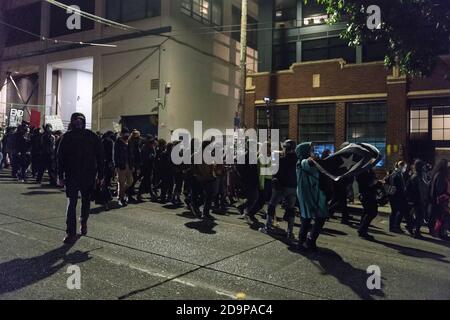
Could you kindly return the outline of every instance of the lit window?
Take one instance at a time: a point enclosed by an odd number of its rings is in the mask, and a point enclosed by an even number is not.
[[[368,102],[366,103],[352,103],[348,105],[347,112],[347,142],[368,143],[376,147],[381,153],[383,158],[385,160],[386,144],[386,121],[387,107],[385,102]],[[384,166],[384,160],[378,162],[378,167]]]
[[[181,12],[204,24],[218,26],[222,25],[222,0],[182,0],[181,5]]]
[[[428,109],[412,109],[410,112],[410,132],[413,133],[428,133],[429,126],[428,125],[428,119],[429,121],[428,113]]]
[[[450,106],[441,106],[437,107],[432,107],[432,140],[439,141],[450,140]]]

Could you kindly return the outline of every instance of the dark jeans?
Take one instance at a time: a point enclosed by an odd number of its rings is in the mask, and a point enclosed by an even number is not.
[[[307,218],[303,218],[302,216],[301,221],[301,225],[299,237],[299,243],[301,244],[305,243],[308,239],[308,233],[310,229],[312,230],[310,232],[309,241],[311,241],[314,246],[323,228],[326,221],[326,218],[314,218],[316,219]],[[314,224],[311,223],[314,219]],[[311,228],[311,226],[312,224],[312,229]]]
[[[422,223],[425,215],[425,208],[419,205],[414,205],[414,230],[415,234],[420,234],[421,232]]]
[[[30,159],[31,159],[30,155],[24,154],[22,154],[18,156],[18,166],[17,177],[20,179],[26,180],[27,176],[26,172],[30,164]]]
[[[162,177],[161,182],[161,200],[171,199],[172,195],[173,195],[174,183],[174,176],[172,175],[165,175],[165,173]]]
[[[378,207],[377,203],[375,199],[365,200],[364,201],[364,197],[362,202],[363,208],[363,214],[361,218],[360,226],[358,232],[363,235],[368,233],[369,228],[371,223],[373,220],[378,214]]]
[[[20,158],[19,154],[15,153],[13,154],[11,154],[11,159],[10,157],[12,172],[12,176],[13,178],[17,178],[18,172],[20,168]]]
[[[86,224],[88,220],[90,212],[90,208],[91,196],[93,191],[94,183],[90,186],[82,186],[75,181],[66,181],[66,195],[68,199],[68,205],[66,215],[66,233],[70,235],[75,235],[76,233],[77,222],[76,221],[76,210],[78,201],[79,193],[81,193],[81,199],[82,203],[81,210],[81,223]]]
[[[203,215],[209,215],[211,208],[213,199],[215,198],[218,190],[218,183],[217,179],[213,179],[215,180],[206,181],[201,183],[201,188],[203,192],[204,198],[204,200]]]
[[[285,218],[287,218],[288,224],[288,232],[291,233],[293,232],[295,216],[295,208],[297,197],[296,188],[291,188],[284,187],[276,189],[274,188],[272,192],[272,196],[268,208],[266,222],[266,229],[270,229],[272,226],[273,220],[275,216],[277,206],[281,201],[285,201],[285,209],[286,211]]]
[[[270,201],[272,193],[272,181],[269,179],[265,179],[264,182],[264,190],[260,190],[258,196],[258,198],[256,202],[249,212],[249,216],[254,216],[263,208],[266,203]]]
[[[333,217],[335,213],[336,212],[340,210],[342,214],[342,219],[343,221],[347,221],[349,220],[349,216],[347,202],[347,189],[345,188],[334,188],[334,194],[329,207],[330,216]]]
[[[55,185],[56,185],[56,179],[55,166],[54,159],[49,155],[45,156],[42,156],[39,160],[38,170],[37,175],[37,179],[36,177],[37,182],[42,182],[43,175],[46,170],[48,171],[49,178],[50,180],[50,184]]]
[[[392,229],[399,229],[404,218],[406,221],[406,228],[413,227],[413,222],[411,216],[409,212],[408,204],[405,199],[396,199],[394,198],[390,200],[390,201],[392,212],[390,216],[389,217],[389,228]]]
[[[149,193],[152,197],[154,196],[153,185],[153,168],[151,167],[146,167],[144,166],[142,170],[143,179],[140,185],[139,190],[139,194],[141,195],[147,193]]]
[[[258,196],[259,192],[259,188],[258,184],[253,185],[245,187],[245,191],[246,201],[238,207],[245,210],[246,208],[248,211],[249,215],[253,215],[253,217],[255,213],[252,212],[252,209],[256,203]]]

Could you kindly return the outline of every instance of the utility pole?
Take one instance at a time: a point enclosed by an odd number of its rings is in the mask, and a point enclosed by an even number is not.
[[[239,108],[238,112],[242,128],[245,123],[245,114],[244,110],[245,106],[245,92],[246,86],[247,64],[247,26],[248,4],[248,0],[242,0],[241,11],[241,27],[240,44],[241,48],[240,53],[240,89],[239,104]]]

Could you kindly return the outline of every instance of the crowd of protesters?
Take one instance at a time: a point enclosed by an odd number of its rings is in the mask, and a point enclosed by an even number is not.
[[[10,166],[12,176],[21,183],[29,182],[42,183],[43,174],[47,171],[51,187],[65,187],[68,200],[66,244],[76,241],[76,208],[80,193],[82,203],[80,223],[80,234],[86,235],[91,201],[104,206],[105,211],[111,210],[114,197],[119,208],[148,200],[164,204],[170,203],[174,208],[186,206],[199,219],[213,219],[211,213],[227,213],[231,207],[236,207],[241,216],[249,223],[259,223],[257,216],[261,212],[265,221],[259,231],[274,236],[278,229],[277,208],[281,207],[284,213],[283,220],[287,222],[287,241],[294,241],[294,220],[300,215],[301,225],[298,240],[298,249],[304,251],[317,251],[316,242],[327,220],[334,217],[336,212],[341,213],[341,224],[350,224],[352,219],[349,213],[348,204],[353,185],[357,183],[363,211],[357,234],[362,238],[371,239],[369,228],[378,211],[379,206],[389,201],[392,209],[389,219],[389,232],[402,233],[401,225],[405,222],[405,228],[414,238],[423,239],[421,232],[423,226],[428,226],[431,235],[447,240],[449,224],[450,173],[447,160],[440,160],[433,169],[421,160],[416,160],[411,166],[402,160],[380,181],[373,168],[356,176],[334,182],[326,177],[317,169],[314,161],[318,156],[314,151],[314,144],[309,142],[298,144],[289,139],[283,143],[278,172],[274,175],[263,174],[261,168],[271,166],[260,161],[256,164],[250,164],[248,148],[245,155],[245,164],[184,164],[175,164],[172,158],[172,150],[180,141],[170,142],[148,135],[142,136],[139,131],[123,128],[120,133],[109,132],[95,134],[86,128],[86,121],[83,114],[73,114],[68,132],[53,131],[51,125],[31,130],[25,123],[16,129],[10,128],[0,134],[0,169]],[[200,142],[192,139],[190,148],[179,148],[181,156],[186,152],[195,160],[196,151],[202,153],[214,140]],[[271,145],[265,142],[267,156],[271,156]],[[327,150],[321,157],[327,157],[332,153]]]

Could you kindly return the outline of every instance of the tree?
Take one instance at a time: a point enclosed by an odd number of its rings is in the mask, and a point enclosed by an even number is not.
[[[342,32],[341,37],[349,41],[349,45],[354,46],[375,42],[382,44],[386,51],[385,62],[386,66],[391,67],[398,66],[402,73],[413,76],[428,76],[433,72],[440,54],[447,53],[450,41],[450,0],[315,0],[319,3],[325,5],[330,16],[329,23],[347,22],[347,28]],[[367,9],[373,5],[379,6],[381,14],[381,25],[377,28],[368,28],[367,23],[373,13]]]

